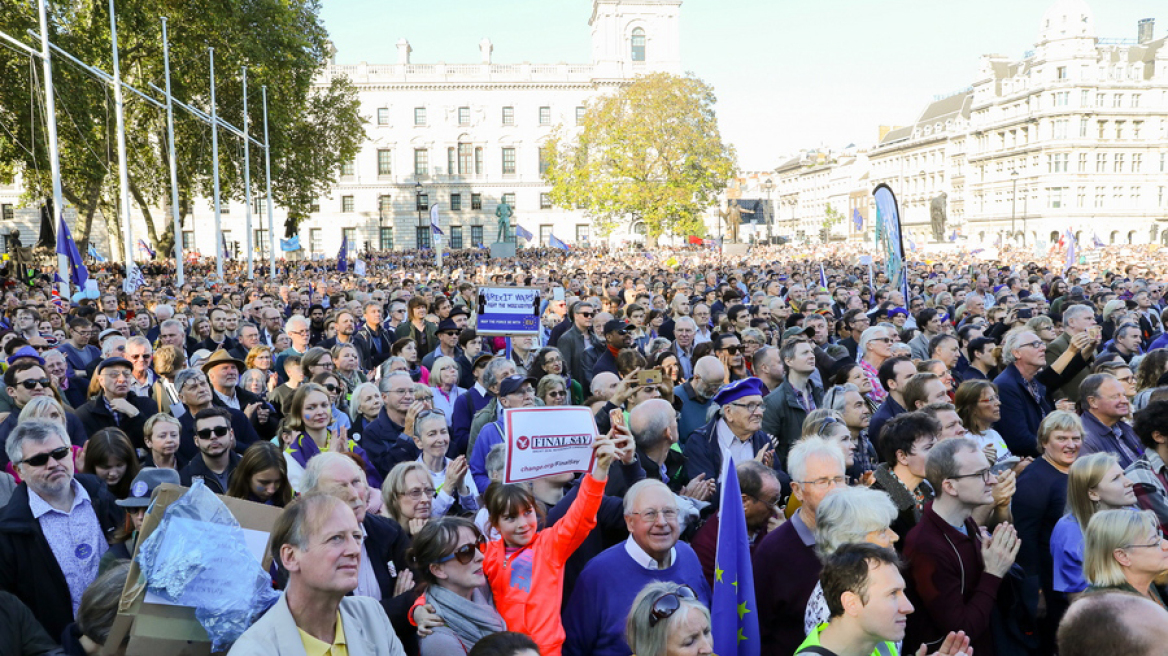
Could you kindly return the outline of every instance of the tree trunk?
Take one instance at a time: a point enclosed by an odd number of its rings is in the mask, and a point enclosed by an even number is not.
[[[137,184],[132,181],[130,183],[130,190],[141,211],[147,227],[149,240],[152,246],[157,247],[158,241],[158,237],[152,215],[149,208],[149,204],[145,200]]]
[[[86,191],[84,205],[78,213],[78,223],[75,227],[74,233],[81,238],[77,243],[79,252],[84,256],[88,253],[88,247],[92,225],[92,221],[100,195],[101,184],[93,183]]]

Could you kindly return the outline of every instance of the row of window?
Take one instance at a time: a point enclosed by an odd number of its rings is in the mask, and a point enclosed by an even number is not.
[[[428,108],[424,106],[414,107],[413,116],[413,126],[428,126]],[[516,126],[516,114],[514,106],[503,106],[501,110],[501,125],[506,126]],[[457,108],[457,125],[462,126],[471,126],[471,108],[467,106],[462,106]],[[550,106],[540,106],[538,110],[538,124],[542,126],[552,126],[552,111]],[[377,108],[377,126],[390,126],[390,109],[386,107]],[[575,109],[575,119],[576,125],[582,124],[586,108],[578,105]]]
[[[392,198],[388,195],[379,195],[378,200],[378,214],[383,219],[392,218],[393,213]],[[464,210],[462,193],[450,193],[448,209],[455,212]],[[341,212],[346,213],[356,212],[355,197],[351,195],[343,195],[341,199]],[[415,203],[417,212],[429,211],[429,193],[416,194]],[[470,209],[474,211],[483,209],[481,193],[471,193],[470,198]],[[551,209],[552,205],[549,193],[540,193],[540,209]],[[515,193],[503,193],[500,201],[509,205],[516,210]],[[313,211],[319,211],[319,206],[314,204]]]
[[[448,147],[447,152],[447,174],[452,175],[484,175],[484,148],[461,142],[457,147]],[[415,148],[414,153],[414,177],[425,177],[430,175],[430,154],[428,148]],[[501,167],[503,175],[515,175],[517,171],[517,155],[515,147],[502,147],[501,152]],[[377,176],[391,176],[393,172],[391,149],[377,149]],[[341,177],[350,177],[355,175],[356,169],[355,161],[342,163],[340,173]],[[539,159],[539,174],[543,176],[548,166],[541,149]]]

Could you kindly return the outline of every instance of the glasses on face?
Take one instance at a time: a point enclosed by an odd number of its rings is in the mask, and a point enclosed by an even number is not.
[[[809,481],[799,481],[801,484],[812,487],[821,488],[831,486],[842,486],[846,484],[847,480],[846,476],[827,477],[823,477]]]
[[[677,520],[679,511],[675,508],[666,508],[661,510],[655,509],[650,509],[638,512],[630,512],[630,514],[638,516],[645,521],[651,523],[655,523],[659,517],[663,517],[668,522],[673,522]]]
[[[459,563],[466,565],[470,564],[474,559],[476,552],[485,553],[487,542],[486,538],[480,534],[474,542],[465,544],[457,548],[450,554],[436,561],[439,564],[447,562],[453,559],[457,559]]]
[[[585,318],[589,318],[593,317],[595,313],[593,312],[577,312],[577,315],[581,316]]]
[[[987,468],[971,473],[951,476],[950,478],[954,480],[969,478],[980,477],[984,482],[988,483],[993,477],[992,468]]]
[[[227,435],[230,429],[225,426],[218,426],[211,428],[201,429],[195,432],[201,439],[208,440],[212,439],[212,435],[216,437],[223,437]]]
[[[888,337],[880,337],[878,338],[873,338],[868,341],[871,342],[879,342],[891,344],[894,341]]]
[[[39,454],[25,459],[20,462],[35,467],[40,467],[46,465],[50,458],[59,461],[64,461],[71,453],[71,448],[64,446],[48,452]]]
[[[340,387],[334,384],[325,384],[324,386],[327,391],[334,394],[339,392],[341,389]]]
[[[132,376],[131,372],[120,370],[118,371],[107,371],[102,374],[106,379],[110,380],[127,379],[127,380]]]
[[[764,405],[762,402],[745,404],[737,402],[732,402],[727,405],[729,405],[745,409],[750,414],[754,414],[762,410]]]
[[[566,397],[566,392],[562,390],[555,390],[548,392],[548,396],[555,398],[561,398]]]
[[[675,592],[663,594],[654,601],[651,611],[649,622],[650,627],[654,626],[659,622],[668,619],[681,608],[682,603],[682,599],[696,599],[696,594],[693,589],[686,585],[681,585]]]
[[[38,388],[48,389],[51,385],[51,380],[48,378],[42,378],[40,379],[31,379],[22,381],[18,384],[25,389],[31,391]]]
[[[1020,345],[1020,348],[1039,348],[1044,346],[1046,344],[1041,340],[1036,340],[1031,342],[1025,343]]]
[[[402,495],[414,500],[418,500],[424,497],[429,498],[434,498],[436,491],[434,487],[427,487],[425,488],[414,488],[402,493]]]
[[[309,330],[301,330],[297,331],[288,331],[287,330],[288,334],[293,335],[304,336],[309,334]]]
[[[741,345],[728,345],[730,346],[725,346],[718,350],[724,351],[732,355],[736,355],[742,352],[743,348]]]
[[[780,497],[776,497],[772,499],[763,499],[759,497],[751,495],[748,495],[757,502],[769,508],[775,509],[779,507],[779,504],[781,499]]]
[[[1164,539],[1158,538],[1153,538],[1154,541],[1150,542],[1146,544],[1132,544],[1124,545],[1120,548],[1126,549],[1149,548],[1161,548]]]

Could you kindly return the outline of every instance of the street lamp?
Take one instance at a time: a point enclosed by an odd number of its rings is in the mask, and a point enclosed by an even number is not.
[[[767,197],[768,203],[765,214],[767,226],[767,244],[770,245],[773,239],[772,232],[772,216],[773,212],[771,204],[772,203],[771,196],[774,186],[773,180],[771,178],[767,178],[764,183],[764,186],[767,192]]]
[[[416,202],[415,204],[418,215],[418,226],[422,226],[422,212],[421,197],[423,188],[420,182],[416,182],[415,189]],[[424,247],[420,239],[417,245],[419,249]]]
[[[1016,199],[1017,181],[1019,173],[1016,169],[1012,169],[1011,174],[1013,186],[1012,195],[1012,205],[1011,228],[1011,239],[1016,238]]]

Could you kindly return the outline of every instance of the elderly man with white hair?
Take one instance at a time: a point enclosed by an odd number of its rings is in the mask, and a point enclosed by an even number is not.
[[[1097,329],[1094,309],[1088,305],[1073,305],[1064,309],[1063,314],[1064,332],[1046,346],[1045,356],[1047,365],[1052,365],[1067,351],[1071,349],[1071,342],[1074,337],[1082,333],[1092,334],[1093,348],[1097,347],[1101,338],[1094,336],[1101,332]],[[1089,373],[1085,367],[1073,377],[1059,386],[1051,386],[1051,390],[1055,391],[1073,402],[1078,402],[1080,397],[1080,386]]]
[[[285,325],[284,330],[291,340],[291,346],[278,355],[274,367],[282,382],[286,382],[287,378],[284,372],[284,360],[291,355],[303,356],[309,348],[310,330],[310,322],[302,315],[297,314],[289,318]]]
[[[625,639],[625,627],[629,609],[640,589],[654,581],[666,581],[691,587],[705,604],[710,604],[711,594],[696,554],[686,543],[680,542],[679,509],[673,493],[660,481],[647,479],[634,484],[625,495],[624,513],[630,536],[625,542],[606,549],[585,567],[577,582],[563,614],[566,637],[563,648],[564,656],[627,656],[631,651]]]

